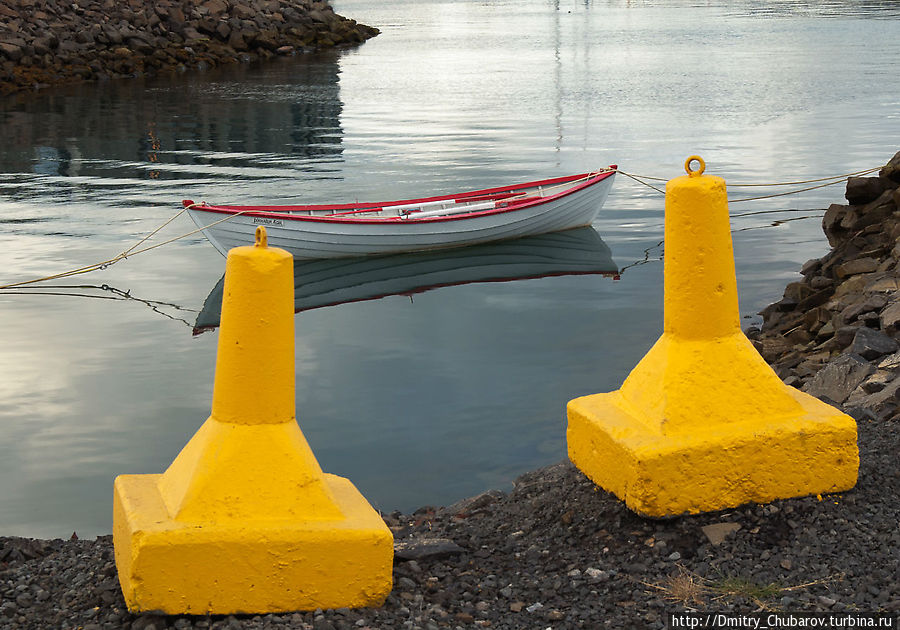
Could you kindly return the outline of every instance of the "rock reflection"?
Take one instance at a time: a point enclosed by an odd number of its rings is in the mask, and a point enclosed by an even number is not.
[[[8,97],[8,105],[0,115],[0,132],[6,141],[0,149],[0,171],[10,177],[19,172],[47,176],[146,179],[191,179],[199,176],[233,178],[235,174],[220,167],[240,167],[242,178],[271,176],[267,171],[308,160],[340,159],[342,151],[341,107],[337,56],[324,54],[278,61],[263,68],[246,66],[206,72],[201,83],[196,77],[136,80],[70,87]]]

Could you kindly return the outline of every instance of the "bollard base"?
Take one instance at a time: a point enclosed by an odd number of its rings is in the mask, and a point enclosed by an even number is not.
[[[115,482],[113,532],[116,564],[126,604],[131,612],[161,612],[165,614],[213,614],[268,613],[348,607],[381,606],[392,588],[393,537],[381,518],[349,480],[325,473],[324,478],[344,518],[312,520],[262,519],[251,522],[179,522],[170,518],[157,485],[162,475],[120,475]]]
[[[746,421],[740,418],[724,426],[702,426],[696,431],[667,435],[657,428],[661,423],[638,417],[619,391],[582,397],[569,401],[567,439],[569,456],[573,463],[595,483],[619,497],[633,511],[649,517],[663,517],[736,507],[749,502],[766,502],[776,499],[847,490],[856,484],[859,463],[856,424],[849,416],[807,394],[786,386],[788,395],[797,400],[801,414]]]

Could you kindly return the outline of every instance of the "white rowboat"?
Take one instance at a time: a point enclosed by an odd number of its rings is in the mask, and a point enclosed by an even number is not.
[[[286,249],[297,259],[321,259],[390,254],[463,246],[564,230],[589,225],[605,201],[614,178],[615,165],[600,171],[464,193],[390,202],[292,206],[217,206],[185,200],[183,204],[191,217],[215,248],[225,255],[232,247],[254,244],[256,227],[265,225],[269,245]]]

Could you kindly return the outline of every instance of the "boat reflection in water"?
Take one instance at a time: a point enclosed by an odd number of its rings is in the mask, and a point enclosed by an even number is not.
[[[510,281],[562,275],[597,274],[617,278],[619,273],[610,249],[593,228],[583,227],[565,231],[454,249],[406,253],[387,256],[294,261],[295,312],[351,302],[376,299],[393,295],[412,295],[436,288],[480,282]],[[224,282],[224,275],[213,288],[206,300],[194,326],[194,335],[219,326]]]

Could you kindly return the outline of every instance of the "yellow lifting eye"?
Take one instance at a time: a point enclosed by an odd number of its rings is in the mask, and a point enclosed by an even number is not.
[[[697,177],[703,174],[705,170],[705,162],[700,156],[694,155],[687,158],[684,166],[685,170],[689,177]],[[699,164],[699,168],[696,170],[692,170],[691,165],[693,162],[697,162]]]
[[[255,233],[255,246],[265,248],[267,247],[267,234],[266,229],[262,226],[257,226]]]

